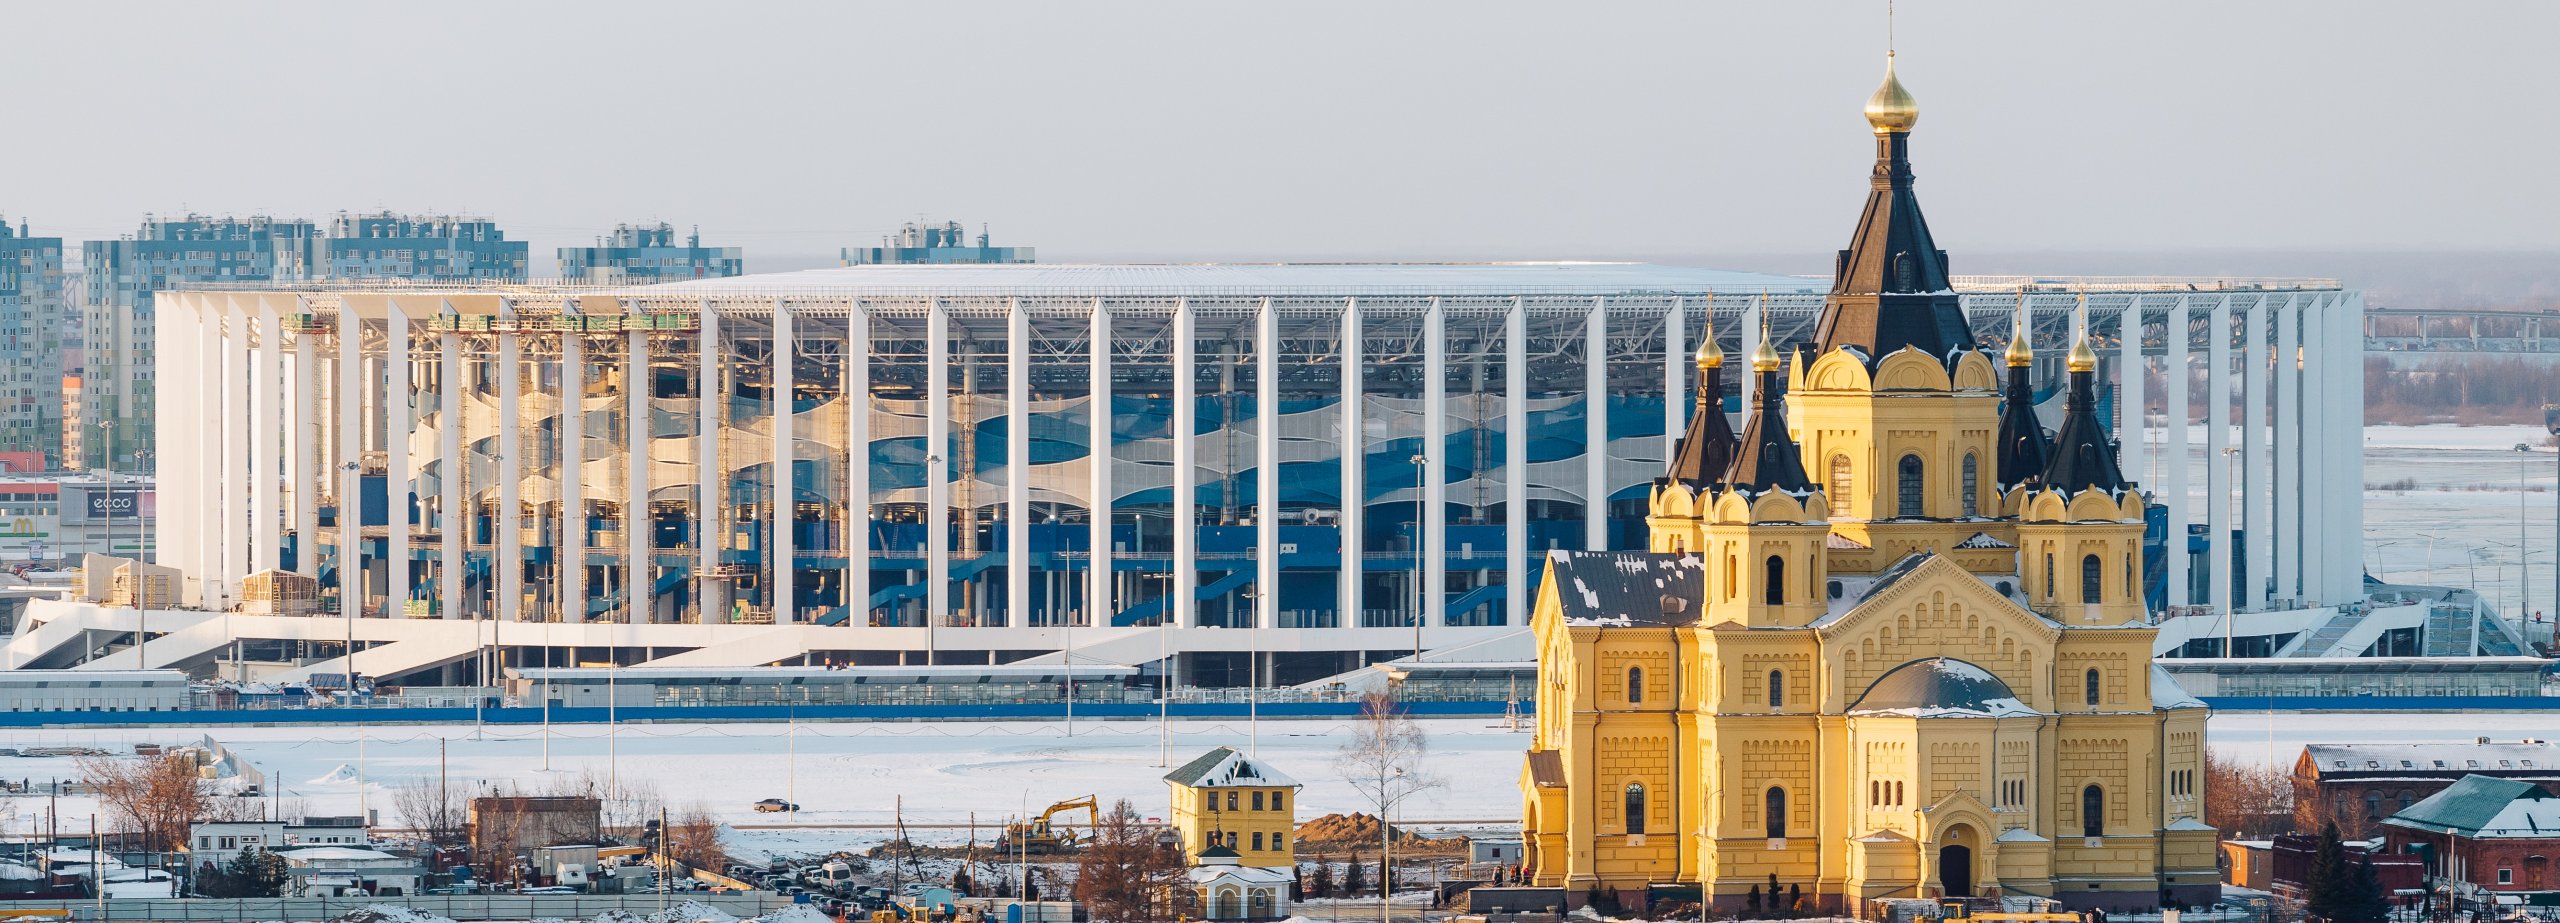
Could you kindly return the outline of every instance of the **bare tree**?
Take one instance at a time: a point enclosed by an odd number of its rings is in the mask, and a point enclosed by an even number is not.
[[[1179,851],[1158,837],[1127,799],[1122,799],[1097,818],[1093,833],[1080,859],[1074,895],[1086,904],[1093,919],[1102,923],[1161,923],[1185,913],[1191,903]]]
[[[1393,698],[1382,692],[1373,692],[1362,698],[1362,716],[1351,737],[1341,746],[1336,765],[1342,779],[1377,810],[1381,837],[1380,890],[1382,918],[1388,911],[1392,890],[1392,820],[1396,807],[1417,793],[1438,787],[1441,783],[1423,767],[1429,743],[1422,729],[1399,710]]]
[[[577,774],[554,778],[542,793],[547,795],[588,796],[597,798],[600,808],[600,823],[605,833],[631,836],[649,821],[658,819],[666,804],[658,789],[647,781],[615,775],[602,775],[591,769]]]
[[[192,824],[204,815],[206,798],[194,758],[189,752],[176,752],[157,757],[133,759],[97,756],[80,758],[77,764],[83,783],[96,793],[114,829],[135,835],[142,849],[168,852],[185,844]]]
[[[2294,815],[2292,778],[2278,766],[2219,757],[2210,747],[2204,751],[2203,784],[2205,820],[2229,837],[2263,837],[2296,831],[2298,819]]]
[[[396,813],[431,847],[444,848],[465,845],[468,840],[466,828],[468,813],[461,793],[453,791],[436,779],[416,778],[393,787],[390,793]]]
[[[721,841],[721,825],[705,806],[697,803],[687,807],[681,814],[673,818],[662,834],[664,840],[663,853],[690,868],[720,870],[727,864],[725,848]]]

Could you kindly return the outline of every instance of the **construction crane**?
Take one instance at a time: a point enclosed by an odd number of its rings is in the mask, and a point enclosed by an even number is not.
[[[1082,841],[1072,829],[1053,828],[1052,821],[1057,815],[1077,810],[1086,811],[1089,829],[1099,820],[1096,797],[1089,795],[1082,798],[1059,802],[1050,806],[1034,820],[1007,824],[999,846],[1006,851],[1033,854],[1050,854],[1074,848]]]

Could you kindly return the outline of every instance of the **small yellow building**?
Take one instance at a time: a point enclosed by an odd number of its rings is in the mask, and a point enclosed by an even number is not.
[[[1540,665],[1534,740],[1523,770],[1525,860],[1535,884],[1638,900],[1651,883],[1695,883],[1718,910],[1741,910],[1755,888],[1797,889],[1821,913],[1859,913],[1875,898],[2050,896],[2078,908],[2138,909],[2217,895],[2216,833],[2199,822],[2205,709],[2156,670],[2141,591],[2144,496],[2123,476],[2097,409],[2096,358],[2082,333],[2067,355],[2068,395],[2060,428],[2048,435],[2031,407],[2033,354],[2022,335],[2006,351],[2007,387],[1970,330],[1912,192],[1907,139],[1918,110],[1889,68],[1867,111],[1879,144],[1869,201],[1817,325],[1814,349],[1787,363],[1765,339],[1751,358],[1758,402],[1739,436],[1705,399],[1650,497],[1648,552],[1551,552],[1531,620]],[[1723,358],[1710,334],[1699,356],[1701,395],[1720,395]]]
[[[1248,868],[1294,868],[1291,838],[1295,828],[1295,795],[1300,786],[1293,779],[1231,748],[1218,747],[1165,775],[1172,791],[1173,822],[1187,863],[1198,867],[1213,846],[1232,851],[1216,856],[1218,864]]]

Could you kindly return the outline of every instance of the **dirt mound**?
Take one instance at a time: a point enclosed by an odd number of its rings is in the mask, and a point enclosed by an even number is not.
[[[1335,848],[1348,850],[1368,847],[1373,849],[1380,843],[1380,819],[1364,813],[1340,814],[1324,814],[1297,827],[1295,838],[1302,848]],[[1425,846],[1432,842],[1429,838],[1407,831],[1395,831],[1395,842],[1400,848]]]

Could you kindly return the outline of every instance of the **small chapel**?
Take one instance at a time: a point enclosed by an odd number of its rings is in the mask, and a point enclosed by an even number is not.
[[[1535,733],[1521,776],[1525,863],[1536,886],[1563,888],[1570,904],[1598,891],[1634,907],[1658,886],[1693,887],[1716,913],[1775,906],[1781,890],[1808,912],[1860,915],[1878,898],[2051,897],[2074,909],[2141,910],[2217,897],[2216,831],[2199,821],[2206,708],[2157,670],[2141,585],[2145,497],[2124,475],[2098,408],[2095,355],[2082,328],[2069,346],[2064,416],[2050,432],[2034,416],[2031,351],[2023,322],[1997,357],[1976,342],[1914,194],[1908,142],[1919,112],[1888,57],[1884,81],[1865,106],[1878,145],[1869,196],[1808,348],[1783,356],[1764,335],[1748,359],[1755,401],[1738,435],[1719,407],[1725,360],[1710,331],[1697,358],[1700,404],[1649,497],[1649,551],[1551,551],[1530,620],[1539,663]]]

